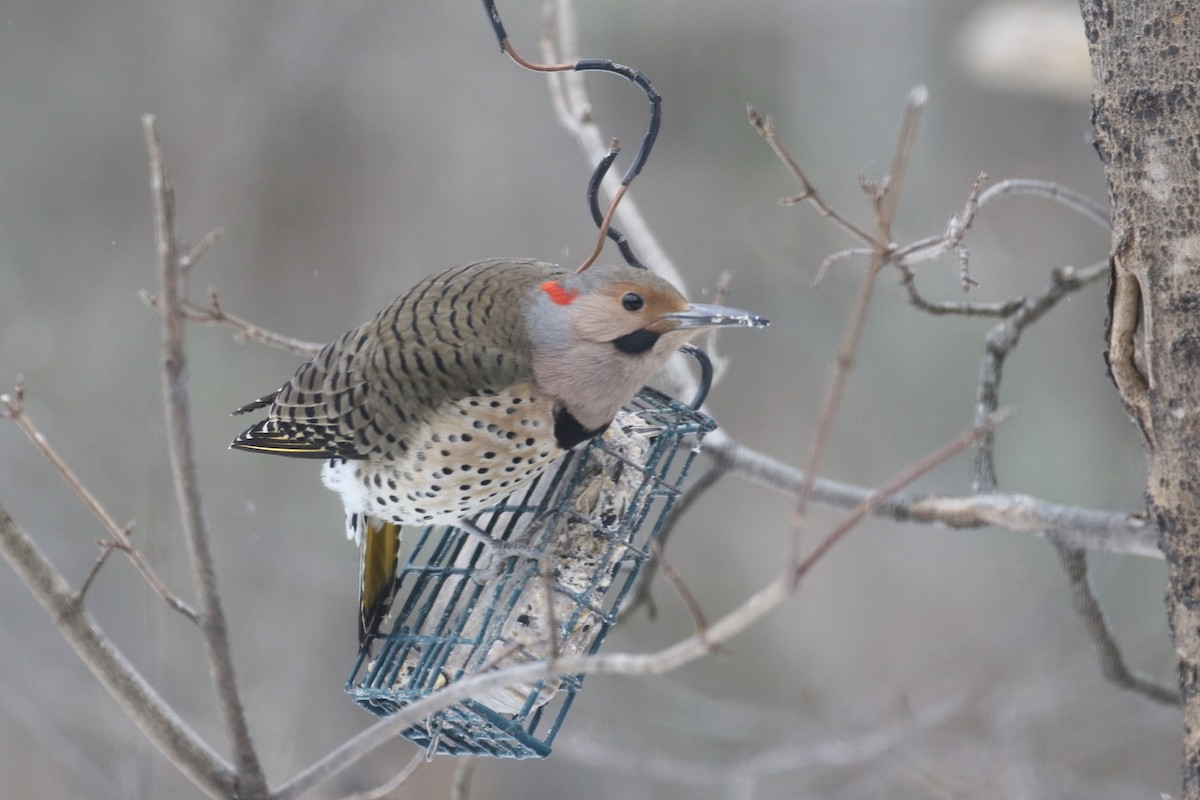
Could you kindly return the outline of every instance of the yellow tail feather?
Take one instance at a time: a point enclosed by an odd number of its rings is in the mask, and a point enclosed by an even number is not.
[[[360,646],[365,646],[369,636],[375,632],[388,613],[396,589],[401,530],[399,524],[366,517],[363,522],[360,574],[360,594],[359,639]]]

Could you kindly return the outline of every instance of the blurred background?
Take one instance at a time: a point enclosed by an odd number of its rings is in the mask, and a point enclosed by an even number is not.
[[[501,58],[479,2],[266,2],[151,0],[19,3],[0,4],[0,387],[27,380],[27,412],[119,521],[136,520],[135,541],[179,593],[193,598],[165,451],[155,315],[136,296],[153,285],[152,207],[139,115],[154,112],[176,186],[180,234],[193,242],[218,225],[225,235],[194,273],[193,298],[216,286],[227,310],[302,340],[327,341],[367,318],[426,273],[496,255],[578,262],[595,242],[582,193],[591,168],[554,118],[543,79]],[[1150,798],[1177,789],[1180,715],[1104,683],[1049,544],[1000,530],[948,531],[869,520],[828,556],[791,602],[715,656],[658,679],[591,677],[546,762],[480,762],[473,798],[962,797]],[[1102,199],[1106,189],[1088,129],[1090,74],[1075,2],[1005,4],[949,0],[660,0],[581,3],[580,50],[644,69],[664,98],[664,123],[655,154],[631,193],[700,300],[726,270],[733,274],[730,303],[770,317],[770,330],[723,337],[731,367],[709,402],[730,437],[797,464],[861,270],[845,262],[815,291],[809,283],[824,257],[855,242],[810,210],[776,204],[798,188],[745,120],[746,103],[777,116],[781,136],[832,205],[870,225],[856,175],[886,172],[905,94],[921,82],[931,93],[895,231],[901,242],[940,232],[978,174],[1053,180]],[[341,689],[355,654],[356,552],[344,541],[341,503],[320,486],[315,463],[229,452],[244,423],[228,413],[290,377],[299,359],[258,345],[238,345],[224,329],[187,330],[197,451],[235,657],[253,731],[272,782],[282,781],[373,721]],[[6,565],[0,575],[0,783],[12,797],[107,798],[200,796],[119,712]],[[1000,486],[1063,503],[1131,512],[1143,507],[1140,442],[1105,375],[1102,353],[1104,287],[1092,286],[1029,331],[1008,365],[1001,399],[1018,410],[998,437]],[[885,273],[823,474],[873,486],[970,424],[986,321],[930,318],[911,308]],[[712,619],[772,578],[785,550],[790,498],[731,478],[704,498],[672,542],[671,559]],[[150,594],[124,559],[114,557],[95,582],[87,604],[119,646],[194,727],[216,744],[222,737],[199,634]],[[1108,254],[1106,234],[1046,200],[1006,198],[985,209],[968,239],[978,300],[1039,292],[1056,265],[1089,265]],[[14,427],[0,423],[0,500],[77,586],[95,560],[99,527]],[[1170,682],[1175,668],[1161,604],[1165,569],[1157,560],[1092,556],[1092,578],[1131,667]],[[659,617],[640,616],[608,639],[608,650],[650,651],[691,633],[691,620],[669,587],[658,586]],[[632,146],[645,129],[646,100],[625,83],[603,74],[588,79],[603,130]],[[416,751],[400,739],[310,796],[336,797],[383,782]],[[531,0],[500,3],[515,45],[534,56],[541,8]],[[400,797],[448,797],[452,759],[422,766]],[[961,297],[954,259],[921,267],[921,284],[934,299]],[[969,457],[958,458],[917,487],[946,493],[969,490]],[[825,509],[814,516],[812,538],[839,516]]]

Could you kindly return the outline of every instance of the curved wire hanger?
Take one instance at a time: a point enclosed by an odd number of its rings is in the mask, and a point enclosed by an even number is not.
[[[482,0],[500,47],[501,51],[522,67],[536,72],[595,71],[607,72],[624,78],[639,87],[650,102],[651,112],[649,124],[638,151],[622,178],[620,186],[605,212],[601,215],[598,200],[599,186],[619,151],[616,141],[596,167],[588,184],[588,200],[593,218],[600,232],[597,244],[589,258],[577,269],[578,273],[588,269],[600,256],[606,237],[614,240],[629,266],[645,269],[645,265],[636,258],[627,238],[611,225],[617,207],[632,181],[640,174],[648,159],[661,126],[661,98],[646,75],[639,70],[604,59],[581,59],[572,63],[542,64],[527,60],[514,49],[502,22],[494,0]]]

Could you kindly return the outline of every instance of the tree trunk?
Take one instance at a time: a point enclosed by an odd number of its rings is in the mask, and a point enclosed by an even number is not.
[[[1169,583],[1166,598],[1171,629],[1178,656],[1184,723],[1183,797],[1200,800],[1200,464],[1200,241],[1200,4],[1192,0],[1080,0],[1094,72],[1093,117],[1095,145],[1106,170],[1112,215],[1111,284],[1106,356],[1111,374],[1123,401],[1143,431],[1148,469],[1148,505],[1161,530],[1160,545],[1168,561]]]

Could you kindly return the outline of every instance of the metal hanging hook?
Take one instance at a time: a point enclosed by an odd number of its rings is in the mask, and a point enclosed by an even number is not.
[[[608,153],[598,164],[589,181],[587,191],[589,208],[595,223],[599,228],[603,228],[604,215],[599,206],[599,190],[604,178],[620,150],[617,140],[613,140]],[[610,223],[607,229],[607,236],[615,242],[628,266],[649,270],[644,263],[640,261],[634,253],[628,239],[614,226]]]
[[[635,267],[646,268],[633,254],[628,242],[622,234],[611,226],[611,222],[620,201],[628,187],[644,168],[657,137],[661,124],[661,98],[646,75],[639,70],[605,59],[581,59],[573,63],[543,64],[532,62],[519,55],[511,45],[494,0],[482,0],[502,52],[522,67],[538,72],[587,71],[607,72],[624,78],[639,87],[650,102],[651,112],[649,124],[637,153],[621,180],[621,185],[604,214],[600,214],[597,197],[599,185],[615,158],[617,149],[615,145],[599,163],[589,183],[589,201],[593,218],[601,233],[597,246],[591,255],[576,271],[582,272],[592,265],[599,256],[606,238],[612,238],[618,245],[626,262]]]
[[[707,397],[712,385],[714,374],[713,364],[703,349],[690,343],[680,347],[679,351],[691,357],[699,364],[701,373],[698,387],[695,395],[690,405],[694,410],[698,410],[703,404]]]

